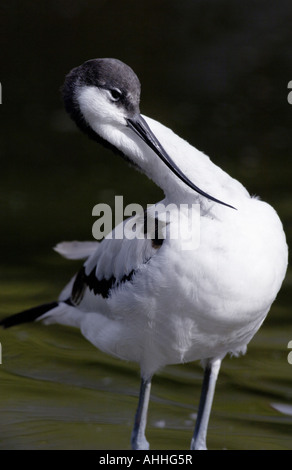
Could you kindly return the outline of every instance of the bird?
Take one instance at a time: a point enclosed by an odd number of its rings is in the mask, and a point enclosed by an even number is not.
[[[83,260],[80,269],[67,284],[57,300],[17,313],[1,320],[0,325],[5,328],[31,321],[40,321],[46,324],[55,323],[79,328],[84,337],[100,350],[119,359],[138,363],[140,372],[140,385],[139,398],[130,440],[132,450],[147,450],[151,447],[146,437],[147,417],[153,376],[168,365],[199,361],[203,368],[203,382],[194,431],[190,441],[191,450],[206,450],[208,425],[218,376],[222,360],[228,355],[238,356],[246,352],[247,346],[262,324],[278,294],[286,274],[288,249],[282,224],[276,211],[257,196],[251,195],[243,185],[218,166],[205,154],[156,120],[140,113],[141,83],[132,68],[120,60],[112,58],[89,59],[66,74],[62,92],[65,109],[78,128],[90,138],[121,156],[132,166],[152,180],[163,191],[164,200],[146,207],[144,213],[125,220],[101,241],[61,242],[54,249],[65,258]],[[140,237],[115,236],[130,219],[139,229]],[[186,245],[184,234],[193,220],[192,230],[197,236]],[[179,227],[178,236],[170,236],[171,229]],[[156,210],[160,203],[162,211]],[[147,228],[152,221],[152,229]]]

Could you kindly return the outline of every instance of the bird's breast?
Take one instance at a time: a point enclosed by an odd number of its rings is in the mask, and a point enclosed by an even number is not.
[[[234,211],[225,218],[200,217],[200,236],[196,240],[196,246],[189,250],[178,249],[171,253],[171,249],[176,245],[169,244],[169,257],[173,264],[172,269],[168,269],[168,273],[173,275],[171,288],[176,289],[178,295],[184,296],[185,302],[194,311],[196,316],[211,316],[218,321],[219,319],[237,322],[249,321],[269,309],[281,286],[286,272],[287,264],[287,247],[282,225],[275,211],[267,204],[251,198],[246,207],[242,205],[242,210]]]

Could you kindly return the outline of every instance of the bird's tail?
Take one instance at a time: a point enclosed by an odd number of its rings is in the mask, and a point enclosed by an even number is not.
[[[59,303],[57,302],[53,302],[45,304],[39,306],[28,309],[0,320],[0,325],[4,328],[8,328],[20,324],[34,321],[43,315],[57,307],[58,307]]]
[[[72,305],[69,300],[72,288],[75,279],[75,275],[62,292],[58,302],[53,302],[45,304],[25,310],[0,320],[0,327],[7,328],[23,323],[31,322],[37,320],[43,320],[47,323],[60,323],[75,326],[79,324],[79,313]],[[66,258],[71,259],[79,259],[88,258],[97,248],[99,244],[98,242],[82,242],[75,241],[71,242],[61,242],[53,249]]]

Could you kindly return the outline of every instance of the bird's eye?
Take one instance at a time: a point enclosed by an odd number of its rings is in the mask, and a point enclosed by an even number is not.
[[[112,100],[115,101],[119,101],[122,95],[122,93],[119,89],[115,88],[109,90],[111,97]]]

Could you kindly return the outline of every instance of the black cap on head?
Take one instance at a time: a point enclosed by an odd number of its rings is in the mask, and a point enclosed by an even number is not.
[[[121,106],[126,110],[129,117],[139,113],[139,107],[141,87],[139,79],[131,68],[118,59],[108,58],[98,58],[89,60],[79,66],[72,69],[67,75],[61,91],[63,97],[65,108],[68,113],[77,126],[92,139],[122,156],[128,160],[122,152],[97,134],[88,124],[81,112],[77,98],[79,90],[84,86],[93,86],[110,90],[120,91],[121,95],[118,102],[115,102],[116,106]]]
[[[119,60],[102,58],[89,60],[83,64],[71,70],[66,77],[62,92],[66,110],[79,126],[79,119],[76,119],[79,110],[75,109],[79,106],[76,101],[76,93],[81,86],[93,86],[110,90],[119,90],[121,93],[121,97],[117,105],[122,106],[128,111],[129,115],[139,113],[139,106],[141,86],[138,78],[134,72],[130,67]]]

